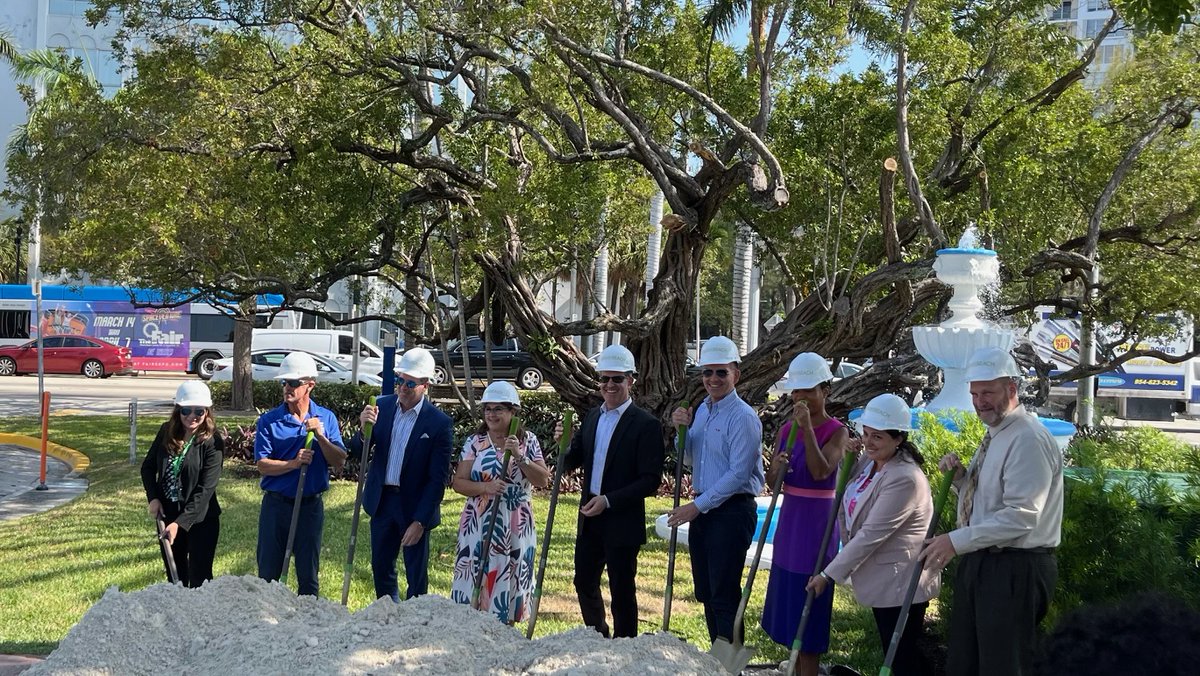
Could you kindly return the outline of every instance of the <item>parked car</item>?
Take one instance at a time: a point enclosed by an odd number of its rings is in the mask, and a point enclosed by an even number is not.
[[[279,367],[285,357],[290,353],[298,350],[274,349],[256,350],[251,352],[252,379],[257,380],[274,380],[279,372]],[[333,360],[315,353],[310,353],[316,363],[318,371],[317,382],[348,383],[353,381],[350,370]],[[232,381],[233,363],[232,356],[216,360],[211,382]],[[360,367],[357,383],[377,387],[381,386],[382,380],[378,375],[366,372],[364,368]]]
[[[497,379],[514,381],[522,389],[532,390],[539,388],[544,380],[543,373],[533,364],[532,357],[515,338],[510,338],[493,345],[492,352],[493,376]],[[428,347],[436,360],[435,374],[432,380],[433,384],[441,384],[448,381],[448,375],[452,371],[455,378],[463,378],[463,343],[458,340],[448,342],[449,366],[446,364],[443,352],[439,347]],[[472,374],[476,378],[486,377],[485,342],[479,337],[469,337],[466,342],[466,349]]]
[[[58,335],[43,337],[44,361],[44,372],[68,374],[80,373],[89,378],[108,377],[115,374],[131,374],[136,371],[130,349],[126,347],[119,347],[101,340],[83,336],[69,335]],[[36,373],[38,369],[38,357],[37,340],[18,345],[0,348],[0,375],[14,375],[22,373]]]

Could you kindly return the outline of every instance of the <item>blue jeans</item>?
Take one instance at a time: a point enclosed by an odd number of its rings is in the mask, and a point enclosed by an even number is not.
[[[257,551],[258,576],[267,581],[279,580],[283,571],[285,550],[295,500],[273,491],[265,491],[263,497],[259,521]],[[317,596],[319,591],[318,571],[324,519],[323,501],[321,494],[302,497],[293,546],[293,559],[296,573],[298,594]]]

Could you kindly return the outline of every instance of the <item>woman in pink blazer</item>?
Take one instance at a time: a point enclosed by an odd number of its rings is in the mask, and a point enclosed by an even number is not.
[[[932,499],[929,484],[921,469],[922,455],[907,437],[913,428],[910,408],[899,396],[884,393],[871,400],[856,423],[862,433],[865,453],[854,467],[839,512],[842,549],[823,571],[811,578],[808,588],[820,595],[831,580],[851,586],[859,603],[872,608],[883,648],[887,649],[903,604],[905,593],[933,513]],[[930,665],[917,646],[928,601],[939,593],[940,581],[937,573],[927,570],[922,573],[893,666],[895,676],[931,674]]]

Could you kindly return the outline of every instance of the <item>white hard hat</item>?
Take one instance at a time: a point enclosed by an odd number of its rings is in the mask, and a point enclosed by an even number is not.
[[[514,385],[508,382],[502,381],[494,381],[486,387],[480,400],[481,404],[492,403],[502,403],[509,404],[516,407],[520,407],[520,403],[518,391]]]
[[[862,414],[855,422],[860,431],[867,426],[880,430],[913,431],[912,411],[908,404],[900,397],[894,394],[882,394],[873,398],[867,405]]]
[[[989,381],[1007,377],[1019,377],[1023,375],[1015,360],[1007,350],[997,347],[984,347],[975,351],[968,360],[966,370],[967,381]]]
[[[825,358],[815,352],[806,352],[798,355],[791,361],[782,387],[787,390],[808,389],[832,380],[833,375]]]
[[[630,351],[622,345],[615,344],[607,347],[601,352],[598,358],[596,368],[597,371],[613,371],[631,373],[636,372],[634,357]]]
[[[715,336],[705,342],[701,349],[699,365],[704,366],[734,363],[740,362],[740,356],[736,344],[726,336]]]
[[[405,374],[415,379],[429,379],[434,376],[435,366],[435,359],[427,349],[416,347],[406,351],[401,357],[395,368],[396,374]]]
[[[296,351],[288,354],[280,364],[276,380],[286,380],[310,378],[314,379],[318,376],[316,363],[312,356],[305,352]]]
[[[210,389],[205,383],[197,381],[188,381],[181,384],[176,392],[174,402],[178,406],[197,406],[209,408],[213,405]]]

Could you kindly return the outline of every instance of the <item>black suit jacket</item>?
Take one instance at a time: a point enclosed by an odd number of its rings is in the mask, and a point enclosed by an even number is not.
[[[167,523],[175,522],[185,531],[209,517],[219,515],[221,511],[215,492],[222,468],[223,454],[223,440],[216,434],[202,442],[192,444],[184,458],[180,470],[180,482],[182,505],[174,505],[163,493],[160,480],[167,473],[170,456],[166,447],[166,431],[167,423],[163,423],[141,466],[141,477],[148,502],[157,498],[163,506],[164,516]]]
[[[601,481],[601,492],[609,501],[609,508],[597,517],[579,517],[578,531],[581,535],[587,532],[597,531],[609,546],[627,546],[640,545],[646,543],[646,521],[645,498],[654,495],[660,485],[664,458],[664,437],[662,425],[656,417],[632,403],[619,420],[609,444]],[[564,462],[564,472],[582,466],[584,475],[583,492],[585,499],[590,499],[596,434],[601,407],[589,411],[579,432],[575,434]]]

